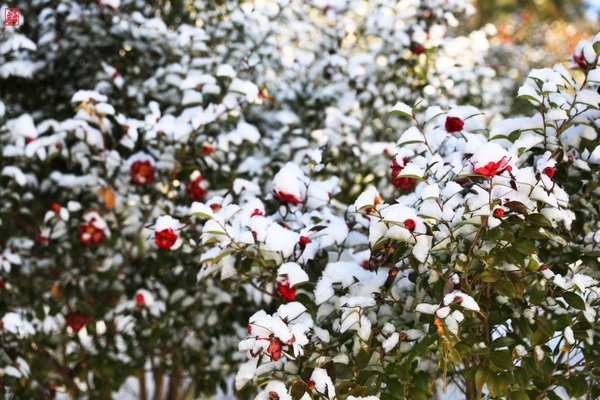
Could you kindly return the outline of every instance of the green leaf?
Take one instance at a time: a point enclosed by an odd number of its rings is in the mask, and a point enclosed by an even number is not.
[[[516,297],[516,291],[512,282],[510,282],[506,280],[498,280],[493,284],[495,289],[501,294],[510,298],[513,299]]]
[[[428,392],[430,392],[431,388],[429,382],[429,375],[424,371],[419,371],[414,377],[414,383],[419,387]]]
[[[348,364],[346,364],[336,363],[336,378],[339,379],[346,380],[353,379],[354,375],[352,370]]]
[[[528,217],[529,222],[530,222],[536,225],[546,227],[552,227],[552,224],[549,219],[542,214],[530,214]]]
[[[530,337],[531,345],[534,346],[547,343],[551,335],[547,335],[542,329],[538,328]]]
[[[516,239],[514,243],[512,243],[512,247],[517,251],[522,254],[526,255],[537,254],[538,252],[537,246],[532,242],[528,240],[524,239]]]
[[[299,400],[303,397],[307,390],[307,384],[304,382],[300,380],[295,380],[292,386],[291,391],[291,396],[293,400]]]
[[[334,362],[332,360],[327,363],[326,363],[324,367],[329,377],[331,378],[333,384],[334,383],[335,384],[337,377],[336,367]]]
[[[531,226],[527,226],[519,233],[523,236],[529,237],[535,239],[546,239],[551,238],[551,235],[544,230],[543,228]]]
[[[492,342],[490,346],[493,348],[496,348],[505,347],[509,346],[515,342],[515,340],[510,337],[505,336],[497,338],[493,341]]]
[[[346,394],[349,398],[349,396],[360,397],[364,397],[367,388],[364,386],[359,385],[355,387]]]
[[[542,330],[547,336],[551,337],[553,336],[555,331],[553,326],[552,321],[545,317],[541,316],[537,316],[535,318],[534,317],[537,327]]]
[[[564,292],[562,295],[563,299],[567,302],[568,305],[578,310],[584,310],[586,309],[586,305],[584,301],[578,294],[571,292]]]
[[[337,385],[336,389],[336,393],[341,396],[345,396],[355,388],[359,385],[351,381],[342,381]]]
[[[492,351],[490,354],[490,360],[491,364],[501,370],[511,370],[515,367],[509,350],[500,350],[496,351]]]
[[[206,233],[214,235],[228,235],[224,232],[220,231],[211,231],[213,230],[205,232]]]
[[[512,391],[510,395],[510,399],[515,400],[530,400],[529,396],[527,396],[524,392],[520,391]]]
[[[368,365],[371,358],[371,354],[367,353],[364,349],[361,348],[357,354],[355,361],[356,367],[360,370],[364,370]]]
[[[314,368],[312,367],[308,367],[303,369],[300,375],[301,379],[305,382],[308,382],[314,370]]]
[[[207,219],[213,219],[213,216],[210,215],[205,213],[199,212],[193,212],[195,213],[191,213],[190,216],[195,216]]]
[[[479,366],[476,373],[475,374],[475,383],[477,391],[480,392],[488,379],[490,372],[490,370],[488,366]]]
[[[398,364],[396,368],[396,374],[400,380],[404,381],[408,381],[410,378],[410,366],[405,363],[403,364]]]
[[[539,283],[536,282],[532,287],[532,288],[530,292],[530,302],[535,305],[539,304],[546,299],[547,291],[546,285],[542,287]]]
[[[504,391],[513,381],[514,380],[513,376],[511,372],[506,371],[499,374],[499,384],[500,392]]]
[[[588,383],[584,375],[577,375],[577,376],[569,378],[571,386],[571,388],[566,388],[568,394],[570,398],[576,398],[580,397],[584,395],[588,392]]]
[[[525,268],[525,259],[523,255],[519,252],[512,248],[509,248],[505,250],[505,254],[507,261],[516,265],[522,268]]]
[[[504,260],[505,256],[503,251],[502,251],[498,248],[494,247],[490,252],[489,254],[488,261],[488,266],[490,267],[494,267],[500,265]]]
[[[486,380],[487,387],[492,397],[497,397],[500,391],[500,386],[499,375],[495,374],[490,374],[488,377],[487,382]]]
[[[378,376],[380,375],[376,373],[367,379],[367,380],[364,385],[367,389],[365,392],[364,396],[375,395],[380,391],[382,381],[380,376]]]
[[[409,389],[407,397],[408,398],[412,400],[428,400],[430,396],[426,391],[419,387],[413,387]]]
[[[404,386],[399,380],[393,379],[386,381],[386,390],[395,398],[399,399],[403,399],[404,397]]]

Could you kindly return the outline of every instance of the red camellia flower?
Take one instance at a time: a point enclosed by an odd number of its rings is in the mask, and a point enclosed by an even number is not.
[[[457,117],[449,116],[446,118],[445,127],[446,131],[449,133],[459,132],[463,129],[464,125],[464,121]]]
[[[146,160],[142,161],[137,161],[132,164],[131,169],[131,177],[133,182],[138,185],[145,185],[150,183],[154,181],[155,177],[155,170],[153,166],[150,161]]]
[[[285,300],[289,301],[293,301],[295,298],[296,293],[297,289],[296,288],[290,287],[290,285],[289,281],[279,281],[281,282],[277,282],[277,290],[282,296]]]
[[[76,333],[84,327],[84,326],[93,321],[91,317],[84,313],[74,312],[66,316],[66,322],[67,326],[71,327]]]
[[[587,70],[589,66],[585,58],[583,51],[583,49],[579,50],[581,51],[576,51],[573,55],[572,57],[574,62],[578,64],[579,67],[585,70]]]
[[[292,194],[277,190],[273,190],[273,194],[280,200],[284,202],[286,202],[300,204],[302,203],[302,200]]]
[[[413,231],[416,225],[414,220],[412,219],[406,219],[404,222],[404,225],[408,230]]]
[[[105,233],[95,225],[96,218],[91,218],[88,222],[79,226],[78,230],[78,234],[82,243],[88,245],[96,244],[100,242],[106,238]]]
[[[392,170],[391,175],[392,179],[392,183],[395,187],[405,191],[410,191],[416,181],[416,178],[402,177],[397,177],[405,167],[399,165],[395,157],[392,160]],[[405,164],[409,160],[404,159]]]
[[[555,169],[552,167],[549,166],[544,168],[543,173],[549,177],[553,177],[555,173]]]
[[[502,218],[504,214],[504,210],[500,208],[497,208],[493,210],[493,216],[497,218]]]
[[[145,299],[142,293],[139,293],[135,295],[135,302],[140,306],[144,306],[145,304]]]
[[[270,356],[272,361],[276,361],[280,359],[282,355],[282,347],[283,343],[277,338],[271,338],[267,350],[267,352]]]
[[[250,217],[259,216],[264,216],[264,213],[258,209],[255,209],[252,213]]]
[[[484,166],[480,167],[474,168],[474,172],[486,176],[491,177],[496,175],[506,170],[511,171],[512,167],[507,164],[511,159],[505,156],[502,159],[496,162],[490,162]]]
[[[203,180],[202,176],[198,176],[197,178],[192,181],[187,183],[185,189],[188,193],[189,198],[191,201],[195,201],[199,202],[203,200],[207,193],[207,191],[201,185],[202,180]]]
[[[177,234],[170,228],[155,232],[155,241],[159,248],[170,248],[174,245],[178,238]]]

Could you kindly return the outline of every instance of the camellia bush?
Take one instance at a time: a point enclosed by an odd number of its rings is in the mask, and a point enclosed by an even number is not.
[[[218,398],[293,399],[424,399],[437,397],[534,399],[600,398],[600,351],[597,347],[600,264],[600,121],[600,36],[580,42],[566,63],[531,71],[524,82],[516,82],[487,65],[492,28],[457,37],[453,29],[475,10],[467,1],[405,0],[399,2],[335,1],[162,2],[99,0],[94,3],[52,0],[19,2],[21,26],[3,26],[0,47],[0,317],[0,388],[7,398],[169,399]],[[526,115],[509,115],[513,101],[506,94],[519,85],[518,97],[531,105]]]

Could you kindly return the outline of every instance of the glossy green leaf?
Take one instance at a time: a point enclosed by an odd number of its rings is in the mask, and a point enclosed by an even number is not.
[[[515,250],[524,255],[538,254],[538,249],[536,245],[532,242],[528,240],[519,238],[521,239],[516,239],[512,244],[512,246]]]
[[[586,309],[586,305],[584,300],[578,294],[571,292],[564,292],[562,296],[568,305],[576,309],[580,310],[584,310]]]
[[[367,353],[364,349],[361,348],[357,354],[355,359],[355,363],[356,367],[360,370],[364,370],[368,365],[371,358],[371,354]]]
[[[475,383],[477,391],[480,392],[488,379],[490,372],[490,370],[488,366],[479,366],[478,368],[477,366],[477,371],[475,374]]]
[[[572,388],[566,388],[568,394],[570,398],[576,398],[580,397],[584,395],[588,392],[588,383],[584,375],[576,375],[578,376],[568,378],[570,382]]]
[[[364,385],[367,389],[364,394],[365,396],[374,395],[378,394],[380,390],[382,381],[380,375],[376,373],[377,374],[373,374],[370,378],[368,378]]]
[[[341,396],[345,396],[355,388],[358,386],[355,382],[349,381],[341,381],[336,387],[336,393]]]
[[[395,379],[391,379],[386,382],[386,389],[392,397],[399,399],[403,399],[404,397],[404,386],[400,381]]]
[[[417,387],[413,387],[409,389],[407,398],[408,398],[412,400],[429,400],[430,396],[431,395],[422,389],[423,388]]]
[[[497,397],[500,391],[500,385],[499,376],[498,374],[491,373],[488,377],[486,384],[488,390],[492,396],[493,397]]]
[[[293,400],[299,400],[303,397],[306,392],[307,388],[307,384],[304,382],[300,380],[296,380],[292,385],[291,392],[291,396]]]
[[[554,335],[555,330],[553,326],[552,321],[547,318],[543,316],[537,316],[534,318],[537,325],[544,333],[550,337]]]
[[[503,280],[499,280],[493,284],[495,289],[501,294],[508,297],[512,299],[516,297],[516,291],[514,286],[511,281]]]
[[[538,283],[536,282],[532,287],[530,293],[530,302],[535,305],[539,304],[543,301],[544,301],[547,295],[547,290],[546,286],[542,286]]]
[[[527,396],[524,392],[520,391],[513,391],[512,393],[511,391],[510,398],[512,400],[530,400],[529,396]]]
[[[493,348],[498,348],[505,347],[509,346],[515,342],[515,340],[510,337],[505,336],[497,338],[489,345]]]
[[[490,352],[490,361],[492,365],[496,367],[500,370],[511,370],[514,368],[514,364],[511,355],[510,351],[506,350],[498,350]]]
[[[541,214],[535,213],[537,214],[529,214],[528,218],[529,222],[530,222],[536,225],[544,227],[552,227],[552,224],[548,218],[542,214]]]

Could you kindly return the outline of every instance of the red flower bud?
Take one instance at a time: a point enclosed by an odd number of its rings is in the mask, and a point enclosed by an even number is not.
[[[504,210],[500,208],[497,208],[493,210],[493,216],[497,218],[502,218],[504,214]]]
[[[555,169],[552,167],[549,166],[544,168],[543,173],[549,177],[553,177],[555,173]]]
[[[463,129],[464,125],[464,121],[458,117],[448,116],[445,123],[445,128],[448,133],[452,133],[459,132]]]
[[[51,207],[52,211],[53,211],[57,213],[59,212],[61,208],[60,204],[56,203],[52,203]]]
[[[170,248],[174,245],[178,238],[177,234],[170,227],[161,231],[155,232],[155,239],[156,243],[159,248]]]
[[[145,299],[142,293],[137,293],[135,297],[135,301],[138,305],[143,306],[145,305]]]
[[[255,209],[251,215],[250,217],[259,216],[264,216],[264,213],[258,209]]]
[[[285,300],[289,301],[293,301],[295,298],[296,293],[297,289],[296,288],[290,287],[290,285],[289,281],[279,281],[281,282],[277,282],[277,290],[282,296]]]
[[[407,219],[404,221],[404,225],[406,228],[407,229],[411,231],[414,230],[414,229],[416,225],[415,221],[412,219]]]
[[[299,240],[300,244],[304,245],[304,246],[310,242],[310,238],[306,236],[301,236]]]

